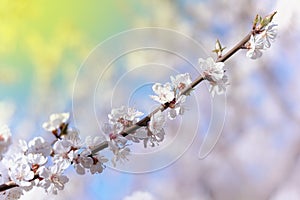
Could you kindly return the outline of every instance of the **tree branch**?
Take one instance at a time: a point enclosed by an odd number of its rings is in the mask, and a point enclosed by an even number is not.
[[[138,129],[142,126],[147,126],[147,124],[150,120],[151,116],[160,110],[162,112],[168,108],[170,103],[168,102],[160,106],[153,111],[145,117],[139,121],[135,124],[123,130],[120,134],[124,137]],[[244,46],[246,42],[248,42],[252,33],[251,31],[249,34],[248,34],[238,43],[223,56],[217,59],[216,62],[223,62],[225,61],[233,55],[240,49]],[[187,93],[192,89],[196,87],[198,84],[204,80],[204,76],[200,75],[186,88],[181,92],[181,95],[185,95]]]
[[[125,137],[143,126],[147,126],[147,125],[150,120],[151,116],[155,114],[156,112],[161,111],[163,112],[165,110],[170,106],[171,102],[166,102],[168,103],[163,104],[158,107],[145,117],[143,118],[135,124],[123,130],[120,134]],[[218,62],[223,62],[225,61],[233,55],[240,49],[245,45],[245,43],[249,41],[251,34],[251,32],[248,34],[238,43],[223,56],[222,56],[215,61]],[[180,93],[180,95],[184,95],[194,88],[201,82],[205,80],[203,76],[201,75],[200,75],[186,88]],[[2,192],[15,187],[18,187],[18,185],[12,181],[8,182],[0,185],[0,192]],[[108,142],[106,141],[100,144],[92,150],[92,154],[95,154],[100,151],[108,147]]]
[[[9,189],[16,187],[18,187],[18,185],[12,181],[10,181],[6,183],[0,185],[0,192],[2,192]]]
[[[225,61],[233,55],[247,43],[250,39],[252,32],[252,31],[246,35],[243,39],[232,48],[224,55],[216,60],[216,62],[223,62]]]

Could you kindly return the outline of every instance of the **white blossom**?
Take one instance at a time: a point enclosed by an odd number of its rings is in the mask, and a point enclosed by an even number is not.
[[[262,56],[262,50],[264,50],[270,47],[271,46],[271,42],[274,42],[277,35],[277,27],[278,25],[272,22],[267,25],[258,33],[253,33],[250,37],[250,39],[246,45],[246,47],[248,50],[246,54],[246,56],[252,59],[256,59]]]
[[[89,151],[85,151],[81,153],[78,152],[80,151],[74,151],[73,162],[74,167],[77,173],[81,175],[85,174],[86,169],[90,168],[93,163],[93,159],[87,155],[89,155],[92,153]]]
[[[39,153],[45,156],[49,156],[50,155],[51,147],[49,143],[45,141],[42,137],[36,137],[34,138],[28,142],[28,152],[30,153],[39,154]],[[25,141],[20,141],[21,145],[23,145],[23,151],[26,148]]]
[[[162,104],[164,104],[168,102],[171,103],[175,102],[181,96],[180,92],[189,86],[192,82],[190,75],[187,73],[183,74],[179,74],[174,77],[170,75],[171,83],[168,82],[163,85],[164,84],[159,83],[155,83],[152,87],[153,92],[157,95],[150,95],[151,98],[156,101]],[[188,91],[185,95],[189,95]]]
[[[209,90],[213,97],[214,97],[215,94],[219,94],[218,95],[222,94],[226,92],[226,88],[229,84],[228,82],[228,78],[225,74],[222,79],[215,82],[212,82],[210,85],[210,90]]]
[[[103,132],[108,135],[110,140],[116,145],[120,147],[124,147],[127,143],[127,139],[121,135],[119,134],[125,129],[123,128],[129,127],[138,122],[139,121],[139,117],[143,115],[143,113],[136,110],[136,109],[132,108],[128,108],[124,106],[119,107],[121,108],[114,108],[108,116],[109,120],[109,123],[105,123],[102,128]]]
[[[143,140],[144,146],[146,149],[148,142],[153,147],[159,142],[163,141],[165,133],[163,129],[163,128],[165,124],[165,115],[160,111],[159,111],[154,114],[151,117],[147,128],[143,127],[137,130],[133,137],[137,138],[139,140]]]
[[[103,169],[103,164],[100,162],[96,162],[98,163],[93,164],[90,169],[91,174],[100,173],[102,173],[104,168]]]
[[[64,184],[68,182],[69,180],[67,176],[63,175],[62,174],[64,170],[64,164],[61,162],[57,162],[52,166],[48,168],[46,167],[41,167],[38,172],[40,177],[44,179],[39,182],[39,185],[45,189],[47,193],[57,194],[58,189],[59,190],[63,190],[64,188]]]
[[[95,155],[92,155],[91,151],[88,149],[86,149],[80,153],[77,153],[80,151],[74,152],[74,156],[73,163],[75,169],[78,174],[85,174],[85,173],[88,168],[89,170],[91,173],[91,174],[100,173],[103,171],[104,167],[103,163],[107,162],[108,160],[103,156],[99,154]]]
[[[123,148],[125,147],[128,140],[120,134],[124,129],[131,126],[139,121],[139,116],[140,118],[143,114],[144,113],[138,111],[134,108],[128,108],[124,106],[119,107],[121,108],[114,108],[108,116],[109,120],[109,123],[105,123],[102,128],[103,132],[107,135],[108,135],[111,142],[112,143],[119,148]],[[103,139],[102,142],[104,141]]]
[[[247,45],[248,50],[246,54],[246,56],[252,59],[256,59],[262,56],[262,50],[264,45],[263,41],[263,37],[262,39],[261,35],[254,35],[256,36],[251,35],[250,38],[249,42],[248,43],[248,47]]]
[[[68,140],[66,141],[70,142],[71,147],[75,149],[78,149],[82,147],[84,143],[79,136],[79,134],[77,130],[73,129],[72,129],[70,130],[69,130],[67,135],[64,136],[63,140]]]
[[[85,142],[87,148],[91,150],[92,150],[98,146],[105,141],[106,141],[105,137],[95,136],[96,137],[91,136],[87,136],[89,137],[86,137]]]
[[[264,49],[269,48],[270,48],[271,44],[271,42],[274,42],[277,35],[277,27],[278,25],[272,22],[270,23],[266,26],[265,26],[263,30],[259,35],[262,37],[263,41],[263,45]]]
[[[121,123],[124,127],[129,126],[133,123],[138,121],[139,119],[139,117],[143,115],[143,113],[138,111],[134,108],[130,108],[123,106],[119,107],[121,108],[114,108],[108,116],[110,123],[114,124],[115,123]]]
[[[2,155],[6,152],[7,152],[8,148],[11,144],[11,134],[10,130],[7,125],[4,125],[0,126],[0,160],[2,159]]]
[[[126,161],[128,160],[127,156],[130,154],[130,150],[127,146],[123,147],[122,148],[115,144],[114,142],[110,141],[108,143],[111,151],[112,151],[114,155],[112,159],[111,160],[112,164],[115,166],[118,161],[121,162]]]
[[[184,89],[192,83],[192,81],[190,75],[187,73],[183,74],[176,75],[175,77],[172,76],[170,77],[172,85],[173,85],[173,87],[181,91],[182,90]]]
[[[223,78],[224,74],[224,63],[222,62],[215,62],[212,57],[210,57],[205,60],[201,58],[199,60],[199,66],[202,71],[203,69],[203,73],[206,79],[211,82],[215,82]]]
[[[163,128],[165,124],[165,115],[160,111],[157,112],[151,116],[149,124],[149,129],[151,132],[151,133],[155,135],[160,132]]]
[[[124,137],[119,134],[123,129],[123,126],[119,123],[113,124],[105,123],[102,128],[104,132],[104,133],[108,135],[110,140],[114,143],[119,146],[125,146],[128,140]]]
[[[54,114],[50,115],[50,120],[47,122],[43,123],[43,127],[46,131],[50,131],[50,132],[55,130],[59,128],[62,125],[60,124],[66,123],[69,118],[70,114],[68,113],[57,113],[59,114]]]
[[[73,159],[74,153],[73,155],[73,150],[71,150],[72,144],[70,141],[66,140],[57,140],[53,146],[54,154],[53,161],[56,162],[62,163],[64,169],[66,169],[71,163]]]
[[[220,94],[224,93],[228,84],[228,79],[226,75],[225,76],[224,63],[222,62],[216,62],[213,60],[214,59],[210,57],[205,60],[204,61],[201,57],[199,60],[199,65],[200,67],[203,71],[204,78],[209,81],[210,85],[210,91],[212,95],[213,97],[215,93]]]
[[[165,133],[164,129],[161,129],[161,130],[154,135],[155,134],[150,134],[147,139],[144,140],[144,146],[147,147],[147,144],[150,143],[150,146],[153,147],[154,147],[164,140],[165,134]]]
[[[192,82],[190,75],[187,73],[183,74],[179,74],[174,77],[172,76],[170,77],[171,81],[171,83],[168,82],[163,85],[159,83],[155,83],[152,87],[153,91],[158,95],[156,96],[151,95],[150,97],[155,100],[162,104],[168,103],[167,106],[171,109],[168,111],[168,115],[170,119],[174,119],[177,115],[181,115],[184,113],[184,109],[183,104],[185,101],[187,95],[190,95],[191,89],[183,94],[182,95],[182,91],[189,87]]]
[[[80,154],[77,154],[81,156],[80,157],[79,161],[81,165],[85,168],[90,168],[93,163],[93,159],[90,157],[88,156],[92,154],[91,153],[90,151],[85,151]]]
[[[22,153],[26,153],[28,150],[28,145],[26,141],[24,140],[19,140],[18,143],[18,147],[21,151]]]
[[[108,159],[103,156],[98,154],[98,155],[93,156],[93,161],[95,162],[91,165],[90,170],[91,174],[99,173],[103,173],[102,172],[104,168],[103,162],[104,163],[108,161]]]
[[[149,124],[148,127],[142,127],[138,129],[132,137],[136,140],[134,140],[132,141],[138,142],[143,141],[144,147],[147,148],[147,147],[150,142],[150,146],[153,147],[154,147],[164,140],[165,134],[162,123],[161,125],[161,128],[159,128],[160,125],[157,124],[155,130],[153,126],[152,128],[154,132],[155,132],[155,134],[150,131]],[[149,123],[150,125],[150,122]]]
[[[134,135],[134,137],[138,138],[139,139],[143,139],[148,138],[148,133],[149,129],[148,131],[147,127],[141,127],[137,130],[136,131]]]
[[[47,157],[44,156],[43,152],[45,152],[44,147],[47,149],[49,148],[41,137],[36,137],[27,144],[25,140],[20,140],[19,143],[18,148],[14,149],[16,151],[12,153],[4,159],[3,163],[7,168],[10,179],[24,189],[29,190],[31,189],[33,185],[34,171],[38,169],[41,166],[47,164]],[[49,150],[46,150],[48,153],[44,153],[48,156],[49,154]]]
[[[145,149],[147,146],[147,141],[150,139],[148,139],[151,133],[148,127],[140,127],[140,128],[136,130],[134,134],[131,134],[125,137],[129,139],[127,140],[131,140],[132,142],[139,143],[142,141],[143,141]]]
[[[10,160],[11,161],[5,162],[10,164],[7,166],[9,170],[8,173],[10,177],[17,185],[22,186],[29,186],[31,185],[30,180],[32,180],[34,177],[34,173],[31,169],[28,163],[26,156],[25,156],[21,154],[14,154],[15,157]]]
[[[108,135],[115,134],[119,134],[124,128],[124,126],[122,124],[117,122],[118,123],[114,123],[110,122],[111,123],[104,123],[102,127],[103,132]]]
[[[151,98],[156,101],[162,104],[172,101],[175,97],[175,93],[173,88],[171,84],[172,83],[167,82],[167,83],[163,85],[159,83],[155,83],[152,87],[153,90],[156,95],[150,95]]]
[[[30,153],[27,155],[28,163],[30,163],[32,165],[36,165],[41,166],[45,164],[46,164],[47,160],[47,157],[45,157],[41,154],[34,154]]]
[[[186,96],[185,95],[181,95],[177,100],[170,108],[168,111],[168,118],[172,120],[176,118],[179,115],[183,115],[185,110],[185,108],[183,104],[185,102],[186,98]]]
[[[85,173],[85,169],[80,163],[76,163],[75,162],[74,167],[76,171],[79,175],[84,175]]]

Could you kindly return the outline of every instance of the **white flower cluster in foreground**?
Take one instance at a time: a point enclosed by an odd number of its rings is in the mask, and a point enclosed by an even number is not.
[[[271,42],[274,42],[277,35],[277,24],[272,22],[273,16],[277,13],[274,13],[264,18],[261,17],[257,15],[256,20],[255,18],[252,34],[250,38],[250,39],[246,45],[246,47],[248,50],[246,54],[246,56],[252,59],[256,59],[262,56],[262,50],[265,50],[271,46]]]
[[[25,192],[35,187],[43,187],[47,193],[57,194],[59,190],[63,190],[65,184],[70,180],[64,173],[67,168],[73,166],[76,172],[81,175],[88,172],[92,174],[101,173],[105,167],[104,163],[109,160],[99,153],[107,147],[113,154],[111,161],[114,166],[118,162],[127,161],[130,150],[129,146],[132,142],[137,143],[142,142],[145,147],[150,146],[154,147],[164,140],[165,136],[164,128],[166,120],[163,110],[159,110],[147,117],[147,122],[138,126],[140,119],[144,114],[133,108],[122,106],[119,108],[114,108],[108,116],[108,122],[103,125],[103,131],[107,137],[87,137],[84,141],[80,138],[78,130],[69,127],[69,113],[64,113],[52,114],[48,122],[43,123],[43,128],[48,132],[55,136],[55,140],[49,143],[42,137],[36,137],[28,142],[20,140],[16,148],[10,148],[7,154],[8,147],[11,143],[11,133],[7,126],[0,127],[0,155],[4,157],[2,162],[5,167],[5,173],[1,174],[3,178],[3,183],[13,183],[13,187],[5,192],[0,193],[4,198],[17,199]],[[153,85],[153,89],[156,95],[151,97],[155,100],[163,104],[165,109],[168,109],[168,117],[172,119],[184,113],[184,109],[183,104],[190,91],[189,87],[192,82],[189,74],[180,74],[171,78],[171,82],[163,85],[158,83]]]
[[[5,155],[2,162],[6,169],[4,171],[8,174],[4,174],[2,169],[1,177],[8,177],[3,179],[6,182],[12,181],[17,186],[7,191],[3,192],[1,197],[8,199],[17,199],[22,195],[24,190],[26,191],[30,190],[33,186],[44,188],[47,193],[57,194],[58,190],[64,189],[64,185],[69,181],[68,177],[63,172],[72,165],[78,174],[85,174],[87,171],[93,174],[102,172],[104,168],[104,163],[108,161],[108,160],[100,154],[92,154],[92,149],[107,140],[103,137],[87,137],[84,141],[80,138],[77,130],[68,128],[69,113],[61,113],[59,114],[54,114],[50,116],[50,121],[43,124],[44,129],[55,135],[55,141],[51,144],[46,141],[41,137],[36,137],[28,142],[21,140],[15,148],[11,148]],[[6,151],[10,143],[10,130],[6,127],[1,127],[0,133],[1,139],[0,145],[2,154]]]

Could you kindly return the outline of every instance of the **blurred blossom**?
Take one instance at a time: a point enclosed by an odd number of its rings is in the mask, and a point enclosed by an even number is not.
[[[8,149],[12,142],[10,129],[6,126],[8,125],[0,125],[0,160],[2,159],[2,155],[7,152]]]
[[[142,191],[137,191],[133,193],[129,196],[127,196],[122,200],[155,200],[154,196],[151,193]]]
[[[68,113],[60,113],[56,114],[52,114],[51,113],[49,122],[42,123],[44,124],[42,125],[45,130],[48,131],[52,132],[54,130],[58,129],[61,125],[66,123],[68,121],[70,114]]]
[[[274,200],[284,200],[282,199],[291,200],[296,200],[300,198],[300,194],[298,188],[294,186],[288,186],[286,187],[281,189],[271,198],[269,199]]]
[[[16,110],[15,104],[13,102],[5,100],[6,101],[0,101],[0,123],[3,124],[10,124],[12,118]]]

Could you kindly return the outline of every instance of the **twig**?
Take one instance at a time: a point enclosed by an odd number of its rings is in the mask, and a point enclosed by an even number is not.
[[[2,192],[9,189],[16,187],[18,187],[18,185],[12,181],[10,181],[6,183],[0,185],[0,192]]]
[[[229,58],[245,45],[250,39],[252,32],[252,31],[249,33],[238,43],[224,55],[216,60],[218,61],[216,62],[223,62],[227,60]]]

